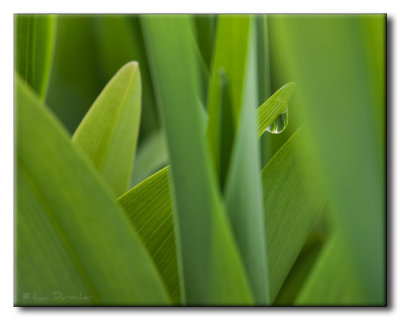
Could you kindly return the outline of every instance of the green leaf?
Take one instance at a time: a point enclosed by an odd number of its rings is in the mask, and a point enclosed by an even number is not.
[[[271,160],[261,173],[262,177],[264,196],[265,227],[268,246],[267,255],[269,266],[269,275],[271,290],[271,301],[273,301],[286,278],[302,248],[327,198],[319,190],[312,164],[304,153],[300,132],[296,132]],[[170,192],[168,173],[170,167],[166,167],[146,180],[119,199],[134,226],[138,231],[159,269],[170,292],[174,292],[177,279],[173,277],[175,265],[174,249],[164,256],[157,249],[157,244],[166,241],[172,246],[175,232],[171,222],[173,213],[170,200],[167,196]],[[152,235],[151,230],[160,230],[159,235]],[[154,197],[151,190],[160,196]],[[167,269],[162,271],[167,265]]]
[[[96,15],[94,18],[94,29],[98,48],[99,62],[99,68],[104,71],[102,73],[104,79],[110,79],[118,70],[123,65],[130,61],[137,61],[140,65],[142,84],[142,115],[140,129],[140,137],[148,137],[154,129],[158,129],[158,118],[154,95],[147,58],[138,16],[134,15]]]
[[[38,305],[163,305],[170,303],[159,275],[144,246],[123,212],[114,202],[108,189],[91,166],[86,157],[73,147],[68,136],[54,117],[28,86],[16,75],[16,108],[17,113],[16,150],[16,237],[16,281],[15,304],[19,306]]]
[[[121,68],[117,73],[110,81],[96,100],[73,135],[72,142],[84,150],[96,168],[105,178],[112,190],[115,196],[119,196],[127,190],[129,186],[136,146],[139,128],[141,105],[141,84],[139,68],[137,62],[130,62]]]
[[[52,64],[56,29],[56,15],[15,15],[16,40],[15,43],[16,57],[15,66],[18,72],[30,85],[35,91],[41,99],[45,99],[49,82],[51,68]]]
[[[270,41],[269,36],[268,15],[256,15],[257,29],[257,35],[258,37],[257,42],[258,48],[257,52],[258,52],[257,58],[258,58],[257,64],[258,70],[258,92],[259,94],[258,105],[260,105],[267,99],[271,96],[272,90],[272,83],[271,75],[272,75],[270,63],[270,47],[269,49]],[[260,139],[260,145],[261,167],[264,167],[265,165],[271,157],[271,153],[272,135],[263,135]]]
[[[271,300],[274,300],[311,230],[326,200],[325,196],[318,188],[318,178],[315,174],[313,165],[309,161],[309,155],[305,151],[304,140],[299,129],[281,148],[268,163],[262,171],[265,219],[266,223],[266,236],[269,272],[270,276]]]
[[[175,218],[177,230],[178,265],[180,269],[184,304],[193,305],[245,305],[253,303],[246,277],[220,198],[205,137],[202,128],[202,116],[198,99],[200,92],[198,69],[193,38],[193,25],[189,16],[145,16],[142,20],[147,48],[150,55],[150,64],[167,139],[171,169],[172,192],[176,211]]]
[[[133,167],[131,181],[131,187],[135,186],[142,181],[152,175],[157,171],[164,167],[168,161],[168,154],[165,136],[162,131],[158,131],[154,133],[144,141],[142,143],[138,148]]]
[[[215,15],[194,15],[193,20],[195,24],[195,35],[197,46],[196,46],[199,58],[200,69],[201,83],[201,88],[203,93],[201,96],[201,101],[205,106],[207,100],[210,74],[211,62],[214,44],[216,24],[217,19]]]
[[[222,181],[220,167],[229,167],[229,162],[223,163],[221,159],[223,149],[225,153],[227,148],[221,148],[222,145],[231,145],[235,136],[225,137],[222,141],[223,128],[221,127],[222,123],[220,78],[221,70],[226,74],[227,81],[229,85],[229,91],[228,95],[231,106],[228,110],[230,114],[223,113],[233,124],[234,129],[233,135],[237,129],[239,116],[241,108],[247,57],[248,49],[248,37],[250,25],[250,16],[220,15],[217,21],[217,32],[216,36],[208,99],[208,109],[209,119],[207,131],[212,157],[218,180]],[[232,141],[226,141],[227,138]]]
[[[368,298],[367,302],[372,305],[385,304],[386,298],[385,264],[386,258],[385,244],[386,194],[385,122],[386,116],[386,105],[383,93],[385,86],[384,81],[379,81],[384,74],[385,66],[382,59],[385,55],[385,46],[374,46],[385,41],[386,15],[339,15],[327,17],[305,16],[272,16],[269,22],[273,21],[277,41],[271,44],[277,51],[277,66],[288,70],[287,75],[295,81],[298,92],[297,104],[305,123],[304,127],[308,134],[308,145],[312,148],[315,155],[311,161],[315,164],[320,163],[320,185],[327,190],[334,217],[350,250],[350,255],[354,256],[362,279],[361,283]],[[375,54],[365,49],[374,47]],[[375,26],[368,27],[371,21]]]
[[[351,256],[348,245],[344,243],[343,236],[336,232],[330,238],[328,243],[322,249],[322,251],[298,297],[295,301],[294,305],[323,306],[344,306],[365,305],[368,303],[360,281],[360,273],[355,264],[354,256]]]
[[[264,101],[270,96],[272,91],[271,80],[270,53],[269,45],[270,39],[269,40],[268,15],[258,15],[255,17],[257,26],[257,49],[258,81],[258,91],[259,95],[258,104],[260,104]]]
[[[314,265],[318,258],[326,241],[330,230],[327,230],[324,221],[325,216],[323,210],[307,239],[297,258],[285,280],[274,302],[274,305],[283,306],[293,306],[297,297],[307,280],[308,276],[312,273]]]
[[[109,79],[103,76],[98,51],[94,27],[95,15],[57,15],[57,38],[53,65],[47,100],[49,106],[55,113],[71,134],[74,132],[91,105],[105,85]]]
[[[292,82],[286,84],[279,89],[257,109],[258,127],[258,136],[260,136],[266,131],[268,127],[278,116],[281,113],[288,107],[288,103],[293,91],[295,84]]]
[[[255,22],[250,16],[244,16],[239,18],[233,17],[225,18],[219,22],[218,31],[223,34],[229,30],[240,31],[239,25],[249,32],[242,34],[242,43],[236,42],[230,47],[224,45],[225,50],[235,52],[242,47],[248,47],[243,62],[228,74],[230,80],[229,85],[232,95],[237,95],[239,99],[239,111],[235,110],[233,100],[231,107],[232,114],[239,113],[236,124],[235,137],[232,148],[232,154],[229,165],[224,193],[225,204],[232,229],[242,257],[255,299],[255,303],[259,305],[270,304],[267,257],[267,253],[265,241],[265,226],[263,209],[258,142],[256,130],[257,124],[256,119],[257,97],[256,68],[256,37]],[[219,32],[217,41],[226,40]],[[237,79],[241,80],[242,86],[239,86]],[[243,72],[241,78],[236,72]],[[237,35],[233,33],[231,37]]]
[[[157,267],[172,300],[175,305],[181,302],[179,277],[178,273],[176,249],[174,226],[170,189],[168,181],[168,167],[165,167],[141,183],[119,198],[118,202],[126,212],[133,226],[142,240]]]
[[[214,43],[216,24],[217,19],[216,15],[196,15],[192,18],[194,18],[196,28],[196,36],[199,48],[201,52],[203,58],[208,69],[210,69]]]

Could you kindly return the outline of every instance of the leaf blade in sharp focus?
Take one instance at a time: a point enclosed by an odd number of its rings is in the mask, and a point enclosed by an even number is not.
[[[325,202],[325,195],[318,190],[318,181],[313,170],[312,162],[308,161],[308,154],[304,150],[303,137],[299,128],[278,151],[262,171],[264,202],[264,211],[266,223],[266,236],[268,259],[271,284],[271,298],[273,302],[278,292],[303,246]]]
[[[292,82],[286,84],[279,89],[269,98],[257,109],[258,127],[258,135],[259,137],[266,131],[268,127],[277,117],[283,111],[287,108],[289,100],[295,86],[296,85]]]
[[[94,103],[86,115],[73,135],[72,142],[84,150],[96,168],[104,177],[113,191],[115,196],[123,194],[129,187],[139,128],[141,107],[141,85],[139,68],[137,62],[130,62],[121,68],[109,82]]]
[[[325,201],[325,196],[314,191],[317,185],[312,173],[313,168],[304,156],[299,138],[300,132],[296,132],[268,163],[261,173],[263,186],[264,197],[265,227],[268,246],[267,255],[269,266],[269,275],[271,291],[271,301],[274,301],[276,296],[299,253]],[[150,201],[142,199],[143,204],[137,196],[131,200],[133,188],[119,200],[129,216],[134,216],[143,207]],[[169,189],[168,166],[146,180],[153,179],[148,185],[155,184],[151,187],[161,194],[167,194]],[[172,220],[172,209],[169,205],[171,199],[165,198],[165,204],[154,200],[147,208],[153,208],[151,213],[141,212],[153,217],[154,221],[160,220],[155,215],[159,209],[163,210],[162,215],[169,215]],[[167,230],[163,230],[162,234],[175,234],[174,227],[168,224],[161,226],[155,223],[153,228],[171,228]],[[143,237],[144,241],[154,259],[155,254],[146,243],[151,240],[151,237]],[[142,221],[131,219],[137,229],[142,228]],[[136,190],[137,194],[141,194],[143,191]],[[138,189],[143,188],[139,184]],[[136,203],[136,207],[131,204]],[[285,233],[285,237],[280,236]]]
[[[172,213],[172,204],[170,188],[168,181],[168,173],[169,167],[165,167],[133,188],[118,199],[118,202],[125,211],[129,218],[133,226],[137,231],[157,267],[174,304],[181,304],[179,276],[177,264],[176,247],[173,216]]]
[[[17,140],[16,147],[17,168],[16,233],[16,288],[15,305],[123,305],[168,304],[168,298],[159,275],[146,250],[121,209],[114,202],[107,188],[85,157],[71,145],[69,137],[29,87],[16,75]],[[76,297],[77,299],[60,299],[60,295],[64,297]]]

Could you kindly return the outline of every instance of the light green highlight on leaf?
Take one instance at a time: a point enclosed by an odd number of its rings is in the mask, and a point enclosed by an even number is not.
[[[139,67],[136,62],[130,62],[120,69],[117,73],[110,81],[96,100],[84,118],[74,134],[72,139],[73,143],[81,148],[88,156],[97,170],[102,174],[116,197],[128,190],[136,147],[140,119],[141,105],[141,85]]]
[[[17,203],[16,210],[16,280],[15,301],[16,305],[165,305],[170,302],[158,273],[141,241],[123,212],[114,202],[108,189],[82,153],[73,147],[67,134],[47,108],[17,74],[16,79],[16,104],[17,112],[16,135],[17,139],[16,148]],[[62,296],[87,297],[87,299],[69,299],[59,300],[54,297],[54,292],[61,292]]]
[[[271,126],[278,117],[288,109],[288,104],[294,88],[295,84],[291,82],[284,85],[278,90],[257,109],[258,127],[258,136],[261,136]],[[279,133],[283,130],[278,131],[273,133]]]

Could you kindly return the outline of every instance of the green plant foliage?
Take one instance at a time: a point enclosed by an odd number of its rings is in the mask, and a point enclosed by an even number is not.
[[[350,256],[350,250],[343,241],[343,237],[338,234],[334,234],[324,248],[319,257],[312,272],[304,285],[295,301],[296,305],[315,305],[326,306],[349,305],[364,305],[367,300],[360,281],[360,272],[358,271],[354,261],[354,256]]]
[[[157,171],[162,168],[167,164],[168,160],[168,154],[167,147],[164,135],[162,131],[158,131],[153,133],[150,137],[143,142],[137,153],[133,167],[131,181],[131,187],[136,185],[153,174]]]
[[[211,161],[201,127],[201,115],[195,92],[199,91],[199,79],[195,64],[195,49],[192,42],[193,30],[192,22],[188,16],[173,17],[164,17],[150,16],[143,19],[146,43],[151,53],[151,60],[150,64],[153,76],[157,80],[155,86],[166,131],[171,171],[178,235],[178,252],[183,281],[184,302],[188,304],[213,305],[251,304],[252,300],[247,281],[218,193],[216,180],[211,167]],[[179,118],[187,121],[174,121]]]
[[[325,241],[325,236],[323,233],[312,230],[293,266],[290,272],[287,276],[275,300],[275,305],[282,306],[289,306],[294,304],[299,293],[302,289],[309,275],[312,271],[316,261],[320,254]]]
[[[112,15],[99,15],[94,17],[94,32],[96,36],[96,41],[100,58],[99,67],[102,70],[103,78],[108,81],[118,70],[121,66],[125,64],[129,61],[136,61],[140,64],[142,95],[142,109],[143,115],[141,119],[141,135],[146,136],[150,135],[153,129],[158,128],[158,120],[153,90],[149,72],[148,59],[147,59],[138,16]]]
[[[17,112],[18,116],[16,157],[17,161],[17,185],[16,232],[18,236],[16,243],[17,250],[16,263],[16,293],[15,304],[20,305],[160,305],[169,303],[164,287],[156,270],[142,243],[123,212],[113,201],[111,195],[83,155],[74,149],[67,134],[31,90],[16,75]]]
[[[268,15],[260,15],[255,17],[257,25],[257,44],[258,48],[257,53],[258,81],[258,92],[259,98],[257,104],[260,105],[270,97],[272,93],[272,79],[270,61],[270,49],[269,47],[270,43],[268,21]],[[261,167],[264,167],[272,155],[271,152],[271,135],[265,134],[260,139],[260,145]]]
[[[248,44],[246,54],[241,64],[245,67],[242,76],[237,69],[233,69],[229,76],[229,88],[233,90],[240,90],[240,96],[239,114],[232,148],[232,153],[224,193],[225,203],[232,229],[242,257],[253,292],[256,304],[270,304],[266,245],[264,239],[265,234],[264,227],[264,220],[262,202],[262,192],[261,188],[259,154],[256,127],[257,90],[256,79],[256,42],[255,27],[253,18],[247,21],[243,18],[223,17],[219,24],[220,30],[241,30],[239,21],[244,19],[244,25],[248,25],[248,34],[243,38]],[[239,48],[235,42],[230,48],[228,43],[220,46],[234,52]],[[234,102],[231,103],[231,114],[235,115]],[[236,79],[241,79],[242,87],[236,86]],[[232,99],[235,99],[236,92],[232,92]]]
[[[295,85],[294,83],[287,83],[278,90],[257,109],[258,127],[258,135],[260,136],[266,131],[269,126],[284,110],[288,108],[288,103]]]
[[[234,128],[233,135],[237,127],[239,115],[241,108],[242,99],[244,84],[244,76],[246,72],[246,64],[248,51],[250,20],[249,16],[232,16],[224,15],[218,17],[218,22],[211,76],[207,106],[209,117],[207,133],[214,164],[219,180],[221,180],[220,167],[229,167],[229,162],[221,163],[221,148],[226,152],[230,152],[230,150],[226,150],[226,145],[232,145],[233,136],[228,136],[224,134],[225,139],[222,140],[223,131],[221,127],[222,122],[221,101],[221,83],[220,75],[222,71],[226,76],[229,88],[228,95],[231,106],[228,110],[231,113],[224,113],[224,122],[230,121]],[[227,162],[230,158],[229,155],[225,158]],[[233,49],[236,54],[231,54]]]
[[[349,306],[382,306],[386,305],[385,264],[385,118],[385,15],[15,15],[15,24],[15,306],[268,306]]]
[[[145,180],[125,194],[118,200],[125,210],[135,228],[143,240],[158,267],[170,293],[174,297],[174,301],[178,301],[178,287],[177,267],[175,251],[175,234],[173,222],[169,179],[168,172],[168,166]],[[293,137],[293,142],[284,147],[263,171],[264,191],[266,195],[276,193],[277,187],[292,188],[289,192],[295,192],[296,196],[291,203],[275,203],[273,208],[267,208],[271,213],[265,228],[271,228],[279,225],[283,228],[290,228],[293,218],[290,214],[294,206],[299,204],[304,206],[304,212],[297,218],[304,221],[304,225],[291,234],[294,236],[283,241],[271,241],[271,254],[279,255],[281,251],[280,246],[295,244],[294,250],[289,250],[286,259],[278,258],[278,272],[280,276],[270,275],[275,290],[274,295],[281,284],[281,279],[284,278],[297,254],[312,223],[316,216],[316,211],[320,203],[310,201],[301,180],[301,173],[298,155],[299,146],[295,147],[297,140]],[[284,175],[273,171],[280,165],[290,168]],[[157,197],[153,197],[153,193],[157,193]],[[156,236],[153,230],[158,230]],[[270,123],[264,122],[267,127]],[[267,179],[271,175],[273,179]]]
[[[105,178],[116,197],[127,191],[130,181],[138,134],[141,108],[141,86],[139,66],[136,62],[131,62],[122,67],[104,89],[82,121],[72,137],[72,142],[84,150],[96,168]]]
[[[172,212],[172,205],[170,189],[168,177],[168,167],[165,167],[141,183],[119,198],[118,202],[126,212],[132,224],[139,234],[153,259],[156,265],[170,295],[173,303],[177,304],[181,302],[179,277],[177,263],[174,224]]]
[[[265,230],[268,246],[269,275],[271,286],[271,295],[273,301],[277,294],[301,249],[324,203],[324,197],[319,196],[318,192],[310,191],[317,188],[316,177],[313,177],[311,165],[301,155],[301,146],[300,133],[296,133],[279,151],[262,171],[262,176],[264,195],[264,210],[266,218]],[[165,255],[160,252],[158,245],[166,246],[165,241],[174,246],[172,209],[169,189],[168,166],[155,174],[131,190],[119,199],[134,226],[139,232],[159,268],[161,273],[166,275],[164,281],[170,283],[168,287],[172,292],[176,287],[177,278],[173,276],[176,266],[173,252]],[[278,195],[291,194],[292,198],[288,202],[285,197]],[[152,200],[151,191],[157,192],[158,197]],[[151,230],[159,230],[159,237],[154,236]],[[281,166],[286,170],[275,170]],[[314,178],[306,181],[305,177]],[[285,233],[285,237],[278,236]],[[299,207],[302,211],[296,211]]]
[[[16,32],[15,41],[15,67],[18,72],[29,84],[42,99],[45,100],[49,81],[55,40],[56,20],[56,16],[52,15],[15,15],[15,28]]]
[[[266,239],[271,281],[271,296],[274,300],[288,273],[306,240],[326,199],[318,189],[318,181],[308,157],[304,156],[301,151],[303,147],[300,132],[296,132],[275,155],[264,168],[262,172],[264,199],[264,208],[266,224]]]
[[[56,43],[51,78],[48,91],[47,103],[71,134],[74,132],[89,108],[109,79],[102,77],[100,66],[100,57],[97,53],[97,46],[94,28],[94,16],[68,15],[57,15],[57,24]]]
[[[376,305],[384,303],[385,297],[385,160],[384,154],[385,120],[385,102],[382,94],[383,80],[378,84],[369,77],[371,70],[376,74],[384,74],[384,65],[379,57],[385,51],[384,47],[375,48],[380,54],[365,54],[365,49],[384,40],[383,26],[385,22],[385,15],[365,16],[346,16],[338,15],[326,17],[298,16],[278,16],[270,17],[278,40],[273,44],[279,53],[280,60],[276,62],[285,66],[285,72],[296,84],[298,94],[298,104],[309,138],[308,147],[313,149],[314,163],[320,163],[321,185],[328,191],[334,218],[339,226],[340,232],[348,244],[362,279],[362,285],[367,296],[365,303]],[[370,23],[382,26],[376,29]],[[370,27],[375,29],[376,33],[368,31]]]

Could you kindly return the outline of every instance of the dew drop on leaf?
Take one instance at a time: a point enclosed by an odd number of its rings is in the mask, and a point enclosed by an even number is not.
[[[274,121],[267,127],[267,131],[273,134],[278,134],[282,132],[286,129],[288,122],[288,110],[283,111],[285,112],[280,113]]]

